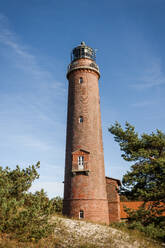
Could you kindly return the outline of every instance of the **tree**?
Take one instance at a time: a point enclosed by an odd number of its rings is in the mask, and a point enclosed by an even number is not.
[[[61,197],[57,196],[57,197],[52,198],[50,201],[52,205],[52,209],[51,212],[52,214],[55,213],[61,214],[62,213],[63,199]]]
[[[132,162],[131,169],[124,176],[122,181],[123,185],[121,190],[123,195],[127,196],[129,200],[130,199],[143,200],[144,204],[149,201],[153,203],[150,206],[150,213],[154,216],[162,213],[160,212],[165,211],[164,204],[160,205],[160,203],[165,203],[165,134],[157,129],[155,133],[147,134],[143,134],[139,136],[134,127],[127,122],[126,122],[124,131],[121,125],[117,122],[109,128],[109,132],[111,132],[114,136],[115,141],[119,143],[122,154],[123,159],[127,161]]]
[[[12,237],[18,239],[22,241],[37,240],[50,234],[53,230],[54,225],[49,223],[50,215],[52,211],[53,206],[51,202],[48,198],[43,190],[35,192],[34,194],[26,192],[31,186],[33,181],[39,177],[37,170],[39,167],[39,161],[36,165],[32,165],[25,169],[21,169],[18,165],[15,170],[10,170],[7,166],[4,170],[1,166],[0,169],[0,232],[6,233]]]

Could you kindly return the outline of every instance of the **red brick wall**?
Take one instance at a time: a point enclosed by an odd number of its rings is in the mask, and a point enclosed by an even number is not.
[[[79,211],[84,209],[84,215],[85,219],[109,224],[108,206],[105,176],[102,137],[99,91],[98,82],[99,74],[92,69],[87,69],[88,65],[93,62],[88,59],[80,59],[76,61],[76,67],[86,66],[86,68],[74,70],[68,74],[69,85],[68,98],[67,134],[66,147],[65,179],[64,180],[64,202],[63,213],[69,216],[77,218]],[[72,173],[75,168],[75,163],[77,159],[75,153],[75,158],[73,158],[74,152],[81,149],[82,149],[90,153],[85,155],[85,162],[90,173],[86,174],[81,172],[74,174]],[[83,115],[83,122],[79,124],[79,117]],[[84,79],[82,84],[78,83],[81,76]]]
[[[108,201],[109,215],[109,221],[112,222],[119,222],[120,220],[120,198],[118,192],[119,185],[118,184],[118,180],[117,180],[110,178],[106,177],[106,185]]]
[[[66,215],[70,216],[68,217],[73,217],[77,219],[79,218],[79,211],[82,210],[84,211],[84,218],[85,220],[89,220],[93,222],[109,224],[109,223],[107,220],[107,213],[105,210],[107,207],[107,202],[106,200],[98,199],[99,200],[91,199],[92,200],[88,199],[89,200],[83,199],[77,199],[72,200],[64,200],[64,208],[66,208]]]
[[[84,169],[87,170],[89,169],[89,165],[88,167],[89,161],[89,152],[84,151],[80,150],[73,152],[72,155],[72,170],[78,170],[78,158],[79,156],[83,156],[84,158]]]

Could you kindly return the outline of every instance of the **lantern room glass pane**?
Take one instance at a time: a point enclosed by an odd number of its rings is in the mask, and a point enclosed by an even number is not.
[[[96,59],[96,54],[95,50],[87,46],[79,46],[75,48],[74,48],[71,55],[71,59],[72,61],[82,58],[88,58],[95,61]]]

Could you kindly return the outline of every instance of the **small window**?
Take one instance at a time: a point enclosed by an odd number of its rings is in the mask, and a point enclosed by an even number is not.
[[[84,168],[84,156],[78,156],[78,168],[79,170],[83,170]]]
[[[82,210],[80,210],[79,215],[79,219],[83,219],[84,217],[84,211]]]
[[[83,121],[83,117],[81,115],[79,118],[79,123],[82,123]]]
[[[84,48],[81,49],[82,55],[83,57],[84,55]]]
[[[83,83],[83,79],[84,78],[80,77],[79,82],[81,85]]]

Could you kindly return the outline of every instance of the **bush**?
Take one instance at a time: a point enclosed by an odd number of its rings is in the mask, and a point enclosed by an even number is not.
[[[128,228],[131,229],[136,229],[144,233],[149,237],[162,241],[165,241],[165,216],[162,216],[162,210],[164,210],[164,205],[152,202],[147,203],[149,204],[143,203],[137,210],[133,210],[125,207],[125,210],[129,216],[128,223]]]
[[[49,235],[53,230],[53,225],[48,222],[52,208],[52,203],[47,197],[43,190],[37,192],[33,194],[31,193],[27,193],[28,189],[30,188],[33,181],[39,177],[37,170],[39,167],[39,161],[35,166],[33,165],[21,170],[18,165],[15,170],[10,170],[7,166],[4,170],[1,166],[0,169],[0,230],[2,233],[6,233],[17,239],[21,241],[38,240]]]
[[[147,236],[153,239],[160,240],[158,241],[163,241],[164,243],[165,239],[165,226],[157,226],[153,223],[149,224],[146,226],[142,225],[142,223],[141,222],[137,222],[133,221],[135,222],[129,223],[128,228],[131,229],[135,229],[139,231],[144,233]]]
[[[63,201],[61,197],[58,196],[52,199],[51,200],[52,207],[51,211],[52,215],[53,213],[57,213],[61,214],[62,212]]]

